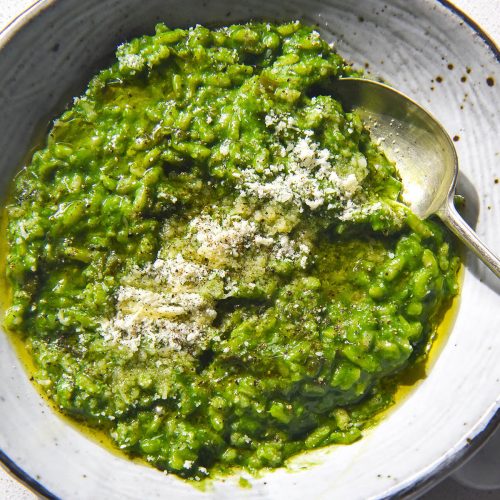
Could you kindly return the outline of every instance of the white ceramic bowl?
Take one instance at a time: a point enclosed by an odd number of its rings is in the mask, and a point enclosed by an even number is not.
[[[500,75],[499,52],[479,28],[444,1],[422,0],[369,0],[350,2],[339,0],[247,0],[238,4],[230,0],[41,0],[0,35],[0,188],[3,192],[28,151],[39,125],[54,117],[69,97],[82,91],[93,72],[104,65],[118,43],[139,34],[150,32],[160,19],[172,27],[197,24],[218,24],[250,19],[299,19],[316,24],[326,39],[335,41],[339,52],[357,64],[393,83],[425,106],[442,122],[452,137],[456,135],[462,173],[460,186],[467,196],[468,218],[477,219],[477,232],[497,253],[500,249],[498,214],[500,207],[500,186],[493,182],[499,175]],[[393,411],[361,441],[349,446],[334,447],[316,454],[317,465],[292,472],[282,469],[252,480],[252,489],[240,489],[234,481],[218,482],[204,493],[177,479],[113,455],[74,430],[49,408],[33,388],[5,336],[0,333],[0,458],[11,471],[41,494],[66,498],[275,498],[371,498],[395,495],[414,497],[455,466],[498,424],[500,383],[500,306],[498,281],[472,258],[467,262],[460,309],[453,331],[425,380]]]

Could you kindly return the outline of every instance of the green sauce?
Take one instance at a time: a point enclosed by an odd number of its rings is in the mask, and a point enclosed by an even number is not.
[[[458,290],[459,259],[444,228],[437,222],[420,220],[400,201],[401,184],[394,167],[371,140],[358,117],[348,113],[328,93],[333,79],[356,73],[311,28],[295,23],[276,25],[260,24],[235,25],[213,31],[200,27],[170,30],[160,23],[155,35],[138,38],[118,48],[116,64],[93,77],[85,94],[55,121],[45,144],[15,179],[8,209],[7,276],[12,293],[4,324],[23,340],[36,365],[34,378],[62,412],[107,433],[123,451],[183,477],[197,479],[239,467],[252,471],[280,466],[291,456],[308,449],[358,440],[377,414],[393,403],[400,373],[423,359],[443,313]]]

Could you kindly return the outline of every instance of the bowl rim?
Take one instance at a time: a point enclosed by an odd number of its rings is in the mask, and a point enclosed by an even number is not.
[[[398,491],[392,493],[390,497],[396,496],[402,499],[412,499],[423,494],[445,478],[469,459],[485,444],[488,439],[500,426],[500,408],[498,408],[480,431],[462,447],[454,452],[451,457],[443,461],[409,486],[403,487]],[[0,32],[0,51],[4,49],[17,33],[25,27],[41,13],[56,4],[60,0],[38,0],[22,11],[7,24]],[[37,480],[31,476],[19,466],[0,448],[0,467],[21,484],[41,498],[52,500],[58,500],[57,496],[52,493]],[[432,3],[439,3],[452,14],[458,17],[478,35],[495,57],[496,61],[500,63],[500,47],[481,26],[462,10],[449,0],[423,0]],[[390,498],[382,493],[381,498]]]

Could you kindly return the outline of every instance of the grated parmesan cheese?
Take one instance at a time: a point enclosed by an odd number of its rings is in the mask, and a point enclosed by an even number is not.
[[[120,287],[116,297],[116,314],[112,319],[105,321],[101,327],[101,333],[105,341],[122,345],[135,352],[144,343],[154,347],[195,352],[207,336],[207,329],[216,317],[213,298],[196,293],[200,286],[218,274],[198,264],[186,261],[179,253],[174,259],[158,259],[141,270],[135,269],[125,280],[131,284]],[[156,289],[166,288],[166,291],[158,291],[145,288],[149,283],[153,283]]]
[[[214,262],[223,263],[226,256],[238,257],[244,248],[249,249],[257,230],[255,222],[243,219],[238,216],[229,217],[219,222],[206,214],[195,218],[189,223],[189,229],[195,240],[199,245],[197,253],[208,260]]]
[[[290,204],[294,205],[302,210],[306,207],[314,211],[328,203],[351,200],[360,189],[360,183],[355,174],[350,174],[344,178],[338,175],[334,166],[330,152],[326,149],[320,148],[318,143],[312,139],[313,131],[301,131],[297,128],[293,118],[285,114],[280,116],[273,112],[265,116],[265,123],[267,127],[273,127],[278,137],[286,138],[288,133],[292,131],[300,131],[299,137],[295,142],[288,140],[284,157],[285,163],[278,165],[272,165],[264,170],[262,176],[252,170],[246,170],[240,178],[244,180],[237,186],[243,196],[254,197],[271,201],[281,204]],[[366,159],[363,155],[357,155],[353,160],[361,173],[367,176]],[[277,143],[276,148],[280,152],[280,147]]]
[[[383,208],[380,202],[365,203],[360,183],[368,173],[366,158],[360,153],[349,159],[356,172],[341,177],[335,167],[336,158],[313,139],[314,133],[310,130],[300,130],[292,116],[271,111],[264,119],[265,126],[273,128],[277,141],[272,146],[278,160],[259,172],[250,168],[233,174],[240,197],[235,200],[233,213],[227,214],[214,205],[191,218],[184,228],[183,251],[170,256],[171,249],[167,244],[155,261],[141,269],[136,268],[125,278],[116,295],[116,315],[102,324],[101,332],[104,340],[136,351],[145,344],[158,348],[197,353],[215,332],[211,326],[217,315],[215,305],[219,298],[237,296],[241,287],[252,290],[257,287],[255,280],[264,275],[270,259],[292,263],[303,269],[307,267],[312,247],[302,230],[292,233],[299,221],[291,214],[308,209],[314,211],[322,208],[335,210],[338,218],[344,221],[372,213]],[[229,155],[229,141],[224,141],[219,147],[221,155]],[[165,242],[170,241],[168,221],[164,232]],[[265,209],[255,209],[261,199],[267,202]]]

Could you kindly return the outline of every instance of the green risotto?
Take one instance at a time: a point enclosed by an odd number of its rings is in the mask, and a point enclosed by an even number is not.
[[[34,379],[63,413],[103,430],[123,451],[183,477],[197,479],[239,467],[251,471],[281,466],[292,454],[334,443],[348,444],[359,439],[376,414],[392,404],[400,372],[425,356],[442,314],[457,291],[459,261],[446,230],[437,222],[419,220],[401,201],[402,186],[394,165],[382,153],[356,115],[345,112],[329,91],[336,78],[358,74],[311,28],[297,22],[280,25],[253,23],[210,30],[202,26],[171,30],[161,23],[153,36],[142,36],[118,47],[116,63],[93,78],[86,91],[54,122],[46,141],[14,181],[8,208],[7,276],[11,287],[11,300],[4,325],[22,338],[36,365]]]

